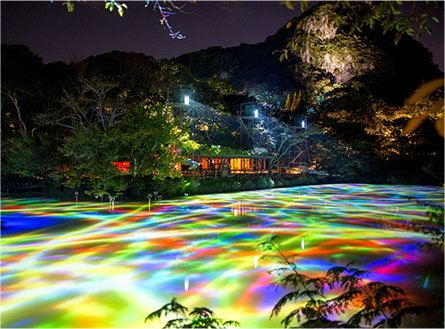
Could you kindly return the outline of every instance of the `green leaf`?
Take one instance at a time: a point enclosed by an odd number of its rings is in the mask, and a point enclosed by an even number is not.
[[[436,23],[440,23],[439,22],[438,18],[433,16],[433,17],[430,18],[436,22]]]
[[[336,26],[339,26],[341,21],[341,17],[339,16],[337,16],[334,21]]]
[[[68,2],[65,2],[62,4],[67,6],[68,13],[69,12],[73,12],[74,10],[74,4],[70,1],[66,1]]]

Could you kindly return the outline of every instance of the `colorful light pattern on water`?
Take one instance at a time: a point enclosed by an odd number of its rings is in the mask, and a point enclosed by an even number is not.
[[[410,197],[440,204],[444,201],[443,188],[421,186],[346,185],[319,185],[292,188],[191,197],[151,204],[151,212],[146,204],[116,202],[116,212],[110,215],[107,203],[59,202],[41,199],[2,199],[2,217],[5,227],[2,233],[2,304],[1,315],[2,327],[63,328],[101,328],[161,327],[159,322],[142,323],[147,314],[159,308],[176,296],[179,302],[189,308],[206,306],[214,310],[218,317],[240,321],[245,328],[280,327],[280,318],[269,319],[270,310],[284,292],[268,286],[274,279],[266,272],[275,266],[273,261],[257,260],[262,253],[255,247],[273,234],[283,236],[285,250],[299,253],[298,267],[307,274],[320,274],[333,265],[344,265],[355,260],[361,267],[374,272],[372,279],[396,284],[414,292],[426,286],[428,256],[413,246],[425,239],[421,234],[405,230],[406,222],[427,221],[425,208],[414,203]]]

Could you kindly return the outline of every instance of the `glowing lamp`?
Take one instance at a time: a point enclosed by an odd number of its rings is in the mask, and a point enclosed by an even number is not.
[[[302,128],[305,128],[305,121],[304,120],[300,123],[302,124]]]
[[[176,103],[186,105],[190,105],[190,100],[193,100],[194,96],[194,92],[192,88],[191,87],[183,86],[176,86],[171,89],[172,91],[172,99],[173,103]]]
[[[252,103],[245,103],[241,104],[241,108],[238,115],[242,117],[251,118],[259,118],[260,112],[262,109],[261,105],[250,102]]]

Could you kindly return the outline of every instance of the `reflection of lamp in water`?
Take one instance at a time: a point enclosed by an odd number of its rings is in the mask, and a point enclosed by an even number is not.
[[[258,262],[258,257],[256,254],[254,258],[254,262],[255,270],[257,268]]]
[[[185,291],[188,291],[189,285],[189,279],[187,276],[185,279],[184,285]]]
[[[190,100],[189,95],[185,95],[184,99],[184,103],[185,105],[189,105],[190,104]]]
[[[301,243],[301,247],[304,251],[304,239],[302,239]]]

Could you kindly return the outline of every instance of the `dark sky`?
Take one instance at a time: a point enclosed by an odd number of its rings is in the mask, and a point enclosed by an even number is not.
[[[168,18],[174,31],[180,31],[187,38],[180,40],[171,38],[160,22],[161,17],[158,11],[154,11],[152,2],[146,9],[144,1],[123,1],[129,6],[122,18],[116,11],[110,12],[104,8],[104,1],[95,1],[79,2],[74,0],[75,12],[69,13],[61,1],[1,1],[1,43],[25,44],[35,53],[42,57],[45,63],[61,60],[67,62],[74,54],[78,59],[115,50],[141,52],[159,59],[176,57],[182,54],[214,46],[231,47],[243,43],[250,44],[262,42],[270,35],[274,34],[291,19],[300,14],[299,8],[293,11],[275,1],[220,1],[174,2],[178,4],[186,4],[185,10],[191,14],[178,13]],[[441,24],[430,24],[434,31],[433,37],[425,33],[420,41],[434,54],[434,59],[442,71],[444,70],[443,11],[438,13]]]

